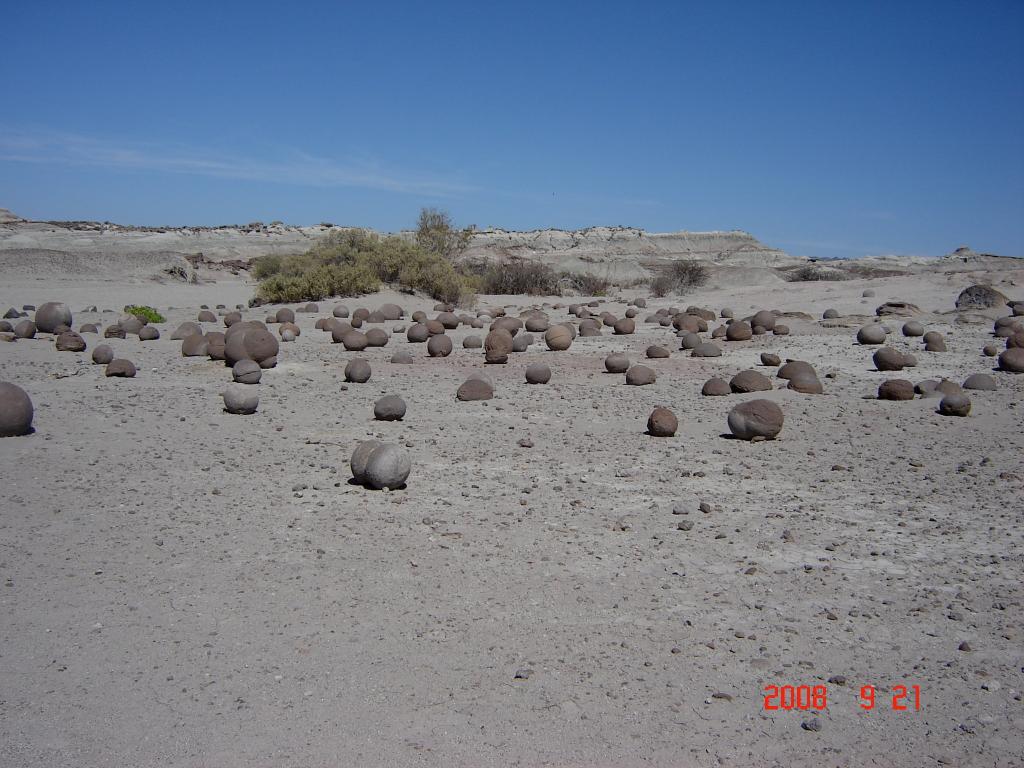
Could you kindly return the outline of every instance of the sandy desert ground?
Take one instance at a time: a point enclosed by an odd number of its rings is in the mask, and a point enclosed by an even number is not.
[[[0,345],[0,379],[21,385],[35,401],[34,434],[0,440],[0,617],[0,765],[12,766],[1024,766],[1024,559],[1024,376],[998,372],[981,351],[1004,308],[957,318],[953,300],[979,276],[966,273],[715,289],[650,301],[638,318],[668,306],[807,312],[813,319],[787,318],[792,334],[726,343],[720,358],[692,359],[669,328],[638,322],[635,335],[577,338],[567,352],[548,352],[542,340],[486,372],[496,383],[493,401],[460,403],[453,395],[468,374],[484,369],[482,350],[461,348],[470,328],[451,330],[455,351],[440,359],[395,332],[386,347],[351,353],[312,326],[335,302],[298,317],[301,337],[281,346],[278,367],[264,372],[259,411],[251,416],[225,414],[220,394],[232,376],[222,362],[183,357],[170,332],[205,305],[246,303],[253,289],[242,276],[196,285],[24,274],[0,278],[0,309],[60,300],[74,310],[74,323],[114,323],[125,303],[153,304],[168,317],[156,342],[87,335],[84,353],[57,352],[50,335]],[[853,335],[881,303],[893,299],[915,302],[927,328],[944,334],[949,351],[927,354],[892,321],[891,345],[917,355],[918,366],[898,374],[879,373]],[[756,368],[763,350],[813,363],[826,393],[805,395],[779,387],[758,395],[700,396],[704,380]],[[875,390],[886,377],[962,380],[971,373],[992,373],[999,389],[973,393],[969,418],[941,417],[935,399],[879,401]],[[376,492],[348,483],[354,444],[369,437],[402,443],[414,458],[406,488]],[[778,440],[753,443],[725,438],[728,409],[755,396],[777,401],[787,418]],[[827,706],[816,711],[765,711],[765,685],[827,685]],[[657,369],[657,383],[637,388],[604,371],[603,359],[615,350]],[[139,367],[134,379],[105,378],[89,351],[103,341]],[[553,321],[570,320],[561,298],[482,297],[481,306],[504,305],[510,315],[544,303]],[[645,435],[646,419],[657,404],[673,409],[681,425],[671,439]],[[386,392],[402,395],[409,407],[403,422],[374,422],[373,402]],[[353,309],[392,301],[433,314],[431,300],[386,293],[341,301]],[[368,384],[344,384],[344,363],[357,355],[372,362]],[[897,685],[920,686],[921,710],[892,710]],[[526,385],[522,371],[535,360],[552,367],[549,385]],[[1019,272],[994,276],[1003,292],[1024,299]],[[862,711],[857,695],[869,683],[877,688],[876,707]],[[655,342],[673,350],[669,359],[643,360]],[[388,362],[400,348],[413,352],[413,365]],[[607,299],[600,307],[621,316],[627,305]],[[840,312],[839,321],[817,322],[826,307]],[[245,311],[261,321],[272,307]]]

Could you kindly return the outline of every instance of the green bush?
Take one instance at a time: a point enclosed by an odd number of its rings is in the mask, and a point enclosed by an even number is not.
[[[582,274],[562,272],[563,280],[567,282],[580,294],[586,296],[605,296],[611,283],[609,279],[590,273],[584,273]]]
[[[134,315],[147,322],[154,323],[161,323],[166,321],[165,317],[160,314],[157,310],[152,307],[141,305],[125,305],[124,312],[128,314]]]
[[[496,263],[487,265],[479,279],[481,292],[488,294],[503,295],[560,295],[559,276],[550,266],[540,263],[507,256]]]
[[[823,267],[812,264],[805,264],[795,269],[784,272],[784,278],[790,282],[838,281],[849,279],[848,276],[842,272],[834,268]]]
[[[378,291],[382,283],[392,283],[407,291],[423,291],[435,299],[449,303],[465,303],[470,300],[468,285],[448,260],[398,236],[384,236],[362,229],[336,229],[315,243],[307,253],[299,255],[259,257],[254,273],[260,280],[258,297],[269,302],[317,301],[332,296],[353,296]]]

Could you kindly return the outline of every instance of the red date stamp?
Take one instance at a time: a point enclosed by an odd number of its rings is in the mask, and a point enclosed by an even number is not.
[[[769,685],[764,688],[764,710],[825,710],[828,706],[828,690],[826,685]],[[884,709],[884,701],[888,699],[890,709],[894,711],[920,710],[922,707],[920,686],[899,684],[886,691],[877,691],[874,685],[865,685],[861,687],[859,695],[859,707],[866,711],[873,710],[877,704]]]

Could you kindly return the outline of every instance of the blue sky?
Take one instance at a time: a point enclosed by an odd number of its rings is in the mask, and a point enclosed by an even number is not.
[[[962,244],[990,252],[1024,256],[1024,2],[421,3],[265,2],[30,2],[7,4],[0,58],[0,205],[32,218],[82,218],[141,224],[216,224],[279,219],[292,223],[331,222],[393,230],[412,225],[421,206],[445,207],[458,223],[521,229],[624,224],[655,230],[743,229],[793,253],[824,257],[888,253],[943,254]]]

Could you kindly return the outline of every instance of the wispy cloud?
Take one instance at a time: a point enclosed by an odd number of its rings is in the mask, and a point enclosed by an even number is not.
[[[448,179],[421,173],[395,171],[371,162],[346,162],[293,149],[282,151],[271,157],[251,157],[199,147],[147,142],[123,142],[59,132],[10,129],[0,125],[0,160],[30,163],[43,163],[194,175],[249,181],[272,182],[315,187],[351,187],[439,197],[455,197],[474,191],[473,187]]]

